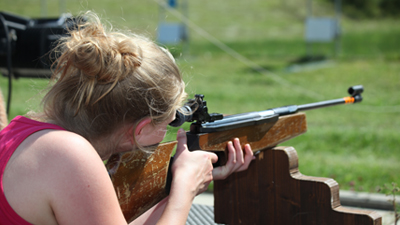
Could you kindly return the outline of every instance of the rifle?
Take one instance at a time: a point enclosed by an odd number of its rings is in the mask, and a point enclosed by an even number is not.
[[[349,97],[301,105],[292,105],[269,109],[263,111],[238,114],[226,116],[216,113],[209,114],[206,102],[203,95],[197,95],[177,111],[176,118],[170,125],[176,127],[180,126],[185,122],[192,122],[190,129],[187,133],[187,143],[189,150],[198,150],[211,151],[217,153],[220,165],[224,164],[227,158],[225,153],[227,142],[236,137],[240,139],[241,143],[249,143],[254,152],[273,147],[283,142],[306,132],[305,114],[297,112],[341,104],[350,104],[362,101],[363,85],[359,85],[348,88]],[[171,155],[177,141],[158,144],[153,152],[135,151],[115,154],[109,159],[106,165],[113,183],[122,210],[127,221],[130,222],[169,195],[170,182],[172,178],[169,172]]]

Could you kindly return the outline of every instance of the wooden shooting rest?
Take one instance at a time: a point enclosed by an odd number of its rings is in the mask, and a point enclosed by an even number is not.
[[[238,137],[242,143],[249,143],[257,156],[246,171],[233,174],[225,180],[214,182],[214,206],[215,222],[232,225],[240,224],[249,225],[262,225],[266,224],[281,225],[382,225],[381,216],[372,211],[347,208],[340,206],[339,187],[334,179],[305,176],[300,173],[298,167],[298,157],[296,151],[293,147],[275,147],[280,143],[302,134],[307,131],[306,116],[302,112],[290,115],[278,117],[280,119],[269,124],[262,124],[231,130],[228,135],[222,136],[218,133],[201,134],[197,136],[196,147],[192,148],[208,151],[225,152],[227,142],[233,137]],[[155,153],[147,156],[143,153],[138,151],[123,154],[110,159],[107,166],[118,196],[122,210],[127,221],[131,221],[153,205],[167,196],[165,190],[169,163],[163,165],[161,161],[168,161],[175,142],[160,144]],[[134,159],[139,154],[139,160]],[[143,168],[138,170],[134,168]]]
[[[380,215],[372,211],[347,208],[340,205],[338,183],[332,179],[306,176],[300,173],[298,167],[298,157],[296,151],[293,147],[274,147],[270,146],[260,151],[256,159],[246,171],[233,174],[225,180],[214,181],[214,206],[215,222],[232,225],[240,224],[253,225],[273,224],[278,225],[378,225],[382,223]],[[305,132],[307,128],[304,113],[280,117],[278,121],[266,134],[271,139],[271,143],[281,139],[288,129],[296,129],[295,136]]]

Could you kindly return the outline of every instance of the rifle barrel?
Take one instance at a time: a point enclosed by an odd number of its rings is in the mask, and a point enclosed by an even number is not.
[[[335,105],[344,104],[351,104],[362,101],[362,96],[358,94],[354,96],[350,96],[337,99],[323,101],[312,103],[300,105],[292,105],[275,108],[272,109],[275,113],[279,115],[279,116],[292,114],[297,112],[300,111],[304,111],[319,108],[327,107]]]
[[[355,101],[354,97],[344,97],[344,98],[329,100],[313,103],[306,104],[302,105],[299,105],[298,108],[299,111],[304,111],[319,108],[327,107],[335,105],[344,104],[350,104],[355,102]]]

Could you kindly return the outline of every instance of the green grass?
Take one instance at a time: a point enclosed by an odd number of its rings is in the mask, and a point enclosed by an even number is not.
[[[394,182],[400,184],[400,150],[399,146],[400,108],[400,99],[398,91],[400,87],[400,26],[397,20],[363,21],[354,21],[343,17],[342,25],[341,52],[334,58],[333,44],[319,44],[314,46],[314,53],[323,55],[329,59],[329,63],[322,64],[320,68],[306,69],[295,72],[288,72],[287,68],[294,61],[302,57],[307,53],[303,37],[303,20],[305,16],[305,4],[293,0],[277,1],[263,1],[259,0],[222,2],[208,0],[206,1],[189,1],[189,18],[196,25],[190,31],[189,53],[182,52],[183,46],[169,46],[177,59],[187,85],[187,92],[192,96],[196,93],[205,94],[209,111],[230,114],[263,110],[269,108],[293,104],[298,105],[323,100],[339,98],[347,95],[347,88],[352,85],[363,84],[365,88],[364,99],[362,103],[355,105],[330,107],[307,112],[308,132],[283,144],[296,147],[299,157],[300,171],[305,175],[334,178],[340,185],[341,189],[350,189],[373,192],[377,186]],[[154,37],[157,24],[159,7],[152,1],[92,1],[68,1],[66,5],[67,11],[75,13],[86,9],[94,9],[119,27],[128,27]],[[46,86],[47,80],[20,79],[13,81],[13,98],[10,118],[23,113],[39,103],[40,97],[38,91]],[[31,17],[40,17],[40,1],[6,1],[0,2],[0,8]],[[203,36],[200,32],[206,32],[236,52],[248,61],[238,60],[230,53],[220,49],[209,38]],[[315,9],[319,15],[332,14],[332,10],[316,0]],[[7,79],[0,77],[0,86],[5,96]],[[174,139],[175,129],[171,129],[166,140]],[[57,3],[49,1],[49,8],[59,9]],[[48,16],[58,15],[58,10],[48,10]],[[175,20],[172,14],[167,12],[166,20]],[[263,71],[253,69],[254,64],[264,67]]]

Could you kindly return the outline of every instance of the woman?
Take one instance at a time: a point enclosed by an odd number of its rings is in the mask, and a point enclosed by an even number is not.
[[[59,56],[54,64],[54,83],[43,100],[43,114],[30,115],[30,119],[19,116],[0,132],[0,180],[2,188],[0,195],[0,224],[126,224],[113,187],[103,163],[111,154],[128,151],[147,150],[164,139],[167,125],[174,120],[176,111],[186,97],[185,86],[178,69],[170,53],[144,38],[136,35],[107,31],[94,13],[86,13],[85,17],[89,22],[81,22],[76,29],[70,31],[70,36],[63,38],[55,53]],[[212,163],[218,161],[215,154],[199,151],[189,152],[186,145],[186,137],[183,130],[179,130],[177,135],[178,145],[172,169],[173,178],[169,197],[161,202],[131,224],[184,224],[194,197],[205,190],[212,179],[222,179],[234,172],[245,170],[254,157],[249,145],[245,145],[244,154],[237,138],[228,144],[229,158],[227,165],[213,170]]]

